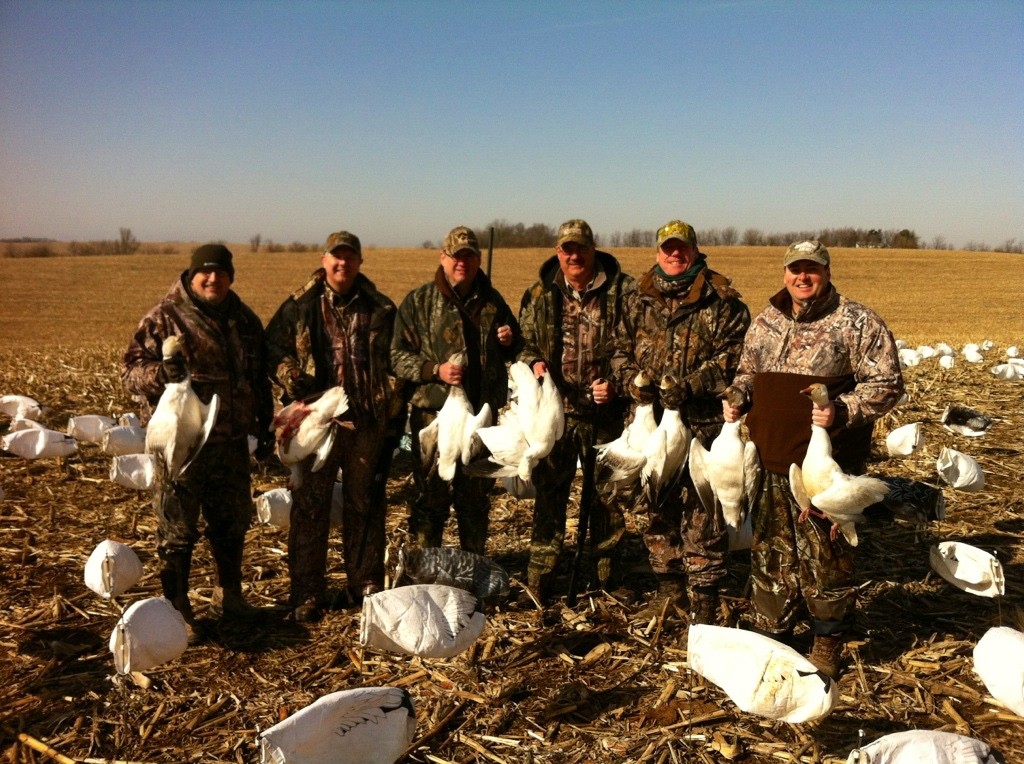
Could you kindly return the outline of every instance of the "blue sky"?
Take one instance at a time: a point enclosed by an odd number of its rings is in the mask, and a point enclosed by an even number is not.
[[[358,233],[366,246],[415,246],[460,224],[482,227],[494,219],[554,225],[570,217],[585,217],[599,234],[655,227],[676,216],[702,229],[730,226],[780,232],[838,226],[914,229],[926,242],[940,235],[954,245],[1024,239],[1024,4],[1017,0],[974,2],[775,2],[695,0],[691,2],[132,2],[0,0],[0,237],[115,238],[119,227],[130,227],[140,240],[246,241],[256,233],[278,242],[318,242],[341,227]]]

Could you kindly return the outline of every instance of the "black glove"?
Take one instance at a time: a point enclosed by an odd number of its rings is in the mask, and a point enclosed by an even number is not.
[[[284,383],[284,389],[289,398],[293,400],[299,400],[304,398],[315,392],[315,379],[311,376],[297,370],[295,370],[286,376]]]
[[[188,375],[188,367],[184,355],[180,353],[163,358],[162,365],[163,371],[167,382],[172,383],[179,383],[185,380]]]
[[[254,452],[254,456],[259,462],[264,462],[270,458],[274,452],[276,441],[274,433],[269,431],[263,431],[258,437],[258,441],[257,446]]]

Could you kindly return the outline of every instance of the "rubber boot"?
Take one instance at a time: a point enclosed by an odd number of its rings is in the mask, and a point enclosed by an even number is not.
[[[552,572],[544,572],[534,567],[528,567],[527,586],[540,603],[542,607],[548,605],[554,576]],[[517,605],[522,609],[536,608],[536,604],[528,592],[523,590],[517,598]]]
[[[665,618],[674,618],[683,611],[683,601],[685,594],[685,576],[675,573],[658,574],[658,588],[651,600],[638,614],[638,618],[646,620],[661,616],[664,611]]]
[[[160,572],[160,579],[164,597],[170,601],[173,606],[182,616],[185,622],[188,644],[193,645],[201,641],[200,635],[197,629],[197,624],[188,594],[191,559],[191,553],[161,554],[163,565]]]
[[[838,677],[840,668],[843,646],[843,639],[837,635],[816,635],[808,659],[820,672],[833,679]]]
[[[247,623],[260,619],[263,615],[263,611],[248,604],[243,596],[241,583],[242,541],[236,543],[219,545],[212,550],[216,566],[217,584],[213,590],[210,609],[213,615],[223,620]]]
[[[719,608],[719,590],[717,585],[691,587],[688,591],[689,605],[688,612],[690,624],[716,625]]]

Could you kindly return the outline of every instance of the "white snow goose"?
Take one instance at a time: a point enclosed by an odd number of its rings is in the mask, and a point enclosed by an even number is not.
[[[311,470],[315,472],[321,469],[329,456],[335,440],[336,426],[352,426],[351,422],[342,422],[337,419],[349,410],[348,398],[342,385],[326,389],[316,400],[309,403],[302,401],[294,401],[283,408],[275,417],[272,425],[276,435],[278,459],[290,469],[289,488],[298,489],[302,481],[299,463],[311,455],[316,454]]]

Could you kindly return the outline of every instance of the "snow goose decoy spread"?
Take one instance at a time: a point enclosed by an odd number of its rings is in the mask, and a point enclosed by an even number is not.
[[[449,385],[447,397],[436,418],[418,432],[424,467],[433,464],[436,456],[438,476],[449,482],[454,479],[457,462],[467,466],[482,447],[480,438],[476,434],[479,429],[490,425],[492,414],[489,403],[482,404],[479,412],[475,414],[462,384]],[[465,362],[465,354],[459,353],[449,359],[450,363],[462,366]]]
[[[886,735],[865,746],[852,750],[846,764],[999,764],[999,760],[992,755],[989,745],[978,739],[943,731],[914,729]]]
[[[761,634],[737,629],[698,624],[689,626],[687,650],[688,666],[698,674],[720,687],[742,711],[792,723],[800,723],[822,718],[831,712],[838,698],[838,690],[834,681],[820,672],[807,658],[788,646]]]
[[[751,441],[744,442],[740,436],[740,422],[724,423],[720,433],[712,443],[709,450],[704,449],[697,437],[690,443],[689,462],[690,474],[700,501],[708,512],[713,513],[720,507],[728,529],[731,549],[749,548],[749,543],[742,532],[751,513],[760,472],[760,464],[755,444]],[[726,395],[734,396],[735,392],[730,388]]]
[[[959,404],[949,404],[941,416],[940,421],[945,429],[954,433],[970,437],[980,437],[988,431],[993,422],[991,418],[978,410]]]
[[[31,428],[8,433],[2,437],[2,449],[25,459],[56,458],[63,458],[74,454],[77,450],[77,443],[75,439],[64,433],[47,429]]]
[[[886,484],[875,477],[846,475],[832,457],[831,441],[826,428],[811,424],[812,434],[802,465],[793,464],[790,468],[790,481],[793,495],[802,509],[801,518],[804,519],[815,510],[820,510],[833,524],[831,535],[833,540],[840,531],[852,546],[857,546],[858,540],[855,524],[863,519],[863,511],[866,507],[882,501],[888,492]],[[822,408],[828,404],[828,393],[825,385],[818,383],[801,391],[810,396],[816,406]]]
[[[954,449],[943,447],[936,461],[936,469],[941,479],[955,489],[968,492],[981,491],[985,485],[985,477],[978,462],[972,457]]]
[[[507,572],[487,557],[453,547],[430,547],[418,549],[400,549],[398,556],[399,562],[395,577],[396,587],[407,583],[420,584],[441,584],[464,590],[483,600],[505,596],[509,591],[509,578]]]
[[[960,542],[948,541],[932,546],[929,553],[929,561],[932,569],[945,580],[963,591],[983,597],[994,598],[1005,594],[1005,579],[1001,563],[992,555],[976,547]]]
[[[962,348],[961,355],[963,356],[964,360],[970,363],[982,363],[984,359],[978,344],[972,343],[968,343]]]
[[[286,528],[290,526],[290,514],[293,502],[293,498],[290,489],[278,487],[265,492],[255,498],[254,503],[259,522],[281,528]]]
[[[288,485],[293,489],[300,488],[302,480],[299,463],[311,455],[316,454],[311,470],[315,472],[321,469],[329,456],[335,440],[336,426],[351,426],[350,422],[342,423],[337,420],[349,410],[348,398],[342,385],[328,388],[313,402],[294,401],[286,406],[275,416],[272,426],[275,432],[278,458],[291,472]]]
[[[114,456],[118,456],[134,454],[142,454],[146,452],[146,430],[140,426],[128,424],[129,425],[119,425],[106,429],[102,436],[100,447],[103,453]]]
[[[204,445],[216,421],[220,402],[215,393],[208,404],[204,404],[192,388],[190,378],[188,374],[182,382],[167,382],[146,429],[146,453],[159,453],[163,457],[165,468],[169,477],[174,480],[181,476]],[[180,337],[173,335],[164,340],[162,347],[163,358],[167,359],[183,353]]]
[[[180,656],[187,649],[188,640],[185,621],[181,613],[174,608],[170,601],[162,597],[153,597],[136,602],[126,610],[112,632],[109,643],[117,672],[122,675],[134,672],[142,672]]]
[[[153,455],[141,453],[114,456],[111,462],[111,467],[109,476],[111,481],[128,488],[142,491],[149,490],[153,487],[155,475],[155,461]]]
[[[450,658],[466,650],[478,638],[486,623],[478,598],[465,590],[440,584],[416,584],[377,592],[363,598],[360,643],[364,646],[387,652],[431,658]]]
[[[886,436],[885,444],[890,457],[903,457],[911,455],[920,447],[922,440],[920,421],[904,425],[893,430]]]
[[[1019,716],[1024,717],[1024,633],[1008,627],[993,627],[988,630],[974,648],[973,655],[975,670],[992,696]]]
[[[120,542],[108,539],[99,543],[94,549],[87,561],[84,570],[84,581],[87,587],[102,598],[107,600],[119,596],[136,584],[143,574],[143,565],[132,548]]]
[[[47,409],[33,398],[27,396],[10,394],[0,396],[0,413],[4,414],[12,419],[17,418],[30,419],[36,421],[40,420]]]
[[[412,743],[415,734],[416,718],[411,697],[407,689],[394,687],[364,687],[335,692],[324,696],[259,734],[260,764],[393,764]]]

